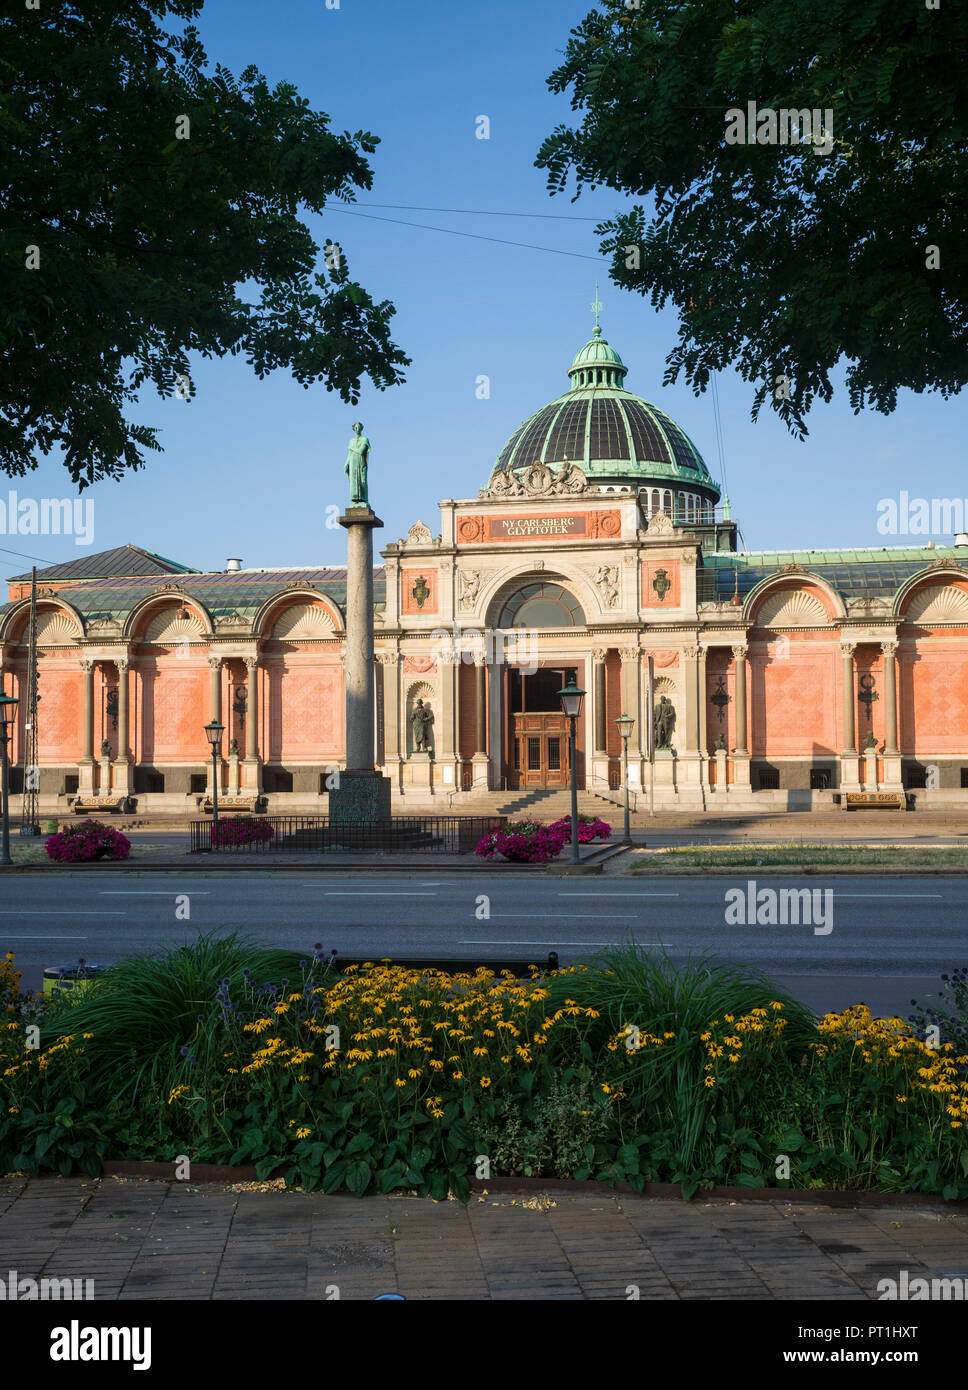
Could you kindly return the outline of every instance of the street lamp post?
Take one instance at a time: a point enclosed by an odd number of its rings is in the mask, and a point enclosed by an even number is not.
[[[629,788],[628,771],[628,741],[635,722],[631,717],[623,713],[616,721],[622,740],[622,767],[624,791],[624,844],[629,846],[632,842],[630,832]]]
[[[573,673],[568,682],[559,692],[559,696],[563,712],[570,719],[570,765],[571,787],[571,864],[579,864],[578,819],[578,800],[576,754],[576,721],[581,712],[582,704],[585,692],[577,687]]]
[[[213,818],[212,841],[213,847],[217,848],[218,830],[218,760],[222,736],[225,726],[214,717],[204,728],[212,749],[213,771],[212,793],[213,807]]]
[[[0,866],[8,866],[12,864],[9,836],[9,774],[8,741],[11,731],[18,701],[15,697],[7,695],[0,690],[0,715],[2,742],[2,849],[0,849]]]

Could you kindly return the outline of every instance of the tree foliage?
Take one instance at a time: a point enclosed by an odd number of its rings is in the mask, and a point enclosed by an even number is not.
[[[550,191],[604,185],[637,199],[652,198],[600,225],[598,231],[616,283],[680,311],[679,340],[667,358],[666,383],[683,375],[698,395],[712,372],[731,365],[754,387],[753,419],[765,400],[801,438],[812,402],[832,398],[831,371],[843,357],[851,406],[892,412],[900,388],[953,394],[968,380],[968,216],[968,10],[949,0],[603,0],[570,35],[562,63],[547,81],[554,92],[570,91],[581,124],[559,126],[543,143],[536,162],[547,171]],[[810,144],[725,143],[728,109],[831,110],[834,142],[826,155]]]
[[[37,455],[60,447],[72,479],[81,486],[143,466],[145,449],[159,449],[155,427],[126,420],[125,411],[147,381],[164,397],[192,395],[188,355],[243,354],[259,377],[282,367],[306,388],[318,382],[354,403],[365,374],[381,389],[399,382],[407,359],[388,335],[393,305],[375,301],[349,274],[345,257],[331,245],[324,260],[299,211],[323,212],[327,198],[351,201],[357,188],[370,189],[372,177],[367,159],[379,141],[367,131],[332,133],[329,115],[314,111],[288,82],[272,87],[253,65],[236,78],[220,64],[211,71],[195,27],[173,23],[197,18],[203,0],[43,0],[38,9],[13,6],[0,24],[0,469],[17,476],[37,466]]]

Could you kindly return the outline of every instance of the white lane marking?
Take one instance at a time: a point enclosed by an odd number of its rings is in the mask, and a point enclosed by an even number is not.
[[[25,940],[29,941],[52,940],[74,940],[81,941],[89,938],[86,936],[44,935],[4,934],[4,940]]]
[[[940,894],[903,894],[863,893],[845,893],[835,889],[833,891],[837,897],[848,898],[881,898],[890,900],[899,898],[912,899],[942,899],[944,895]]]
[[[542,941],[529,941],[513,940],[503,941],[487,940],[483,941],[477,940],[459,940],[457,944],[499,946],[512,946],[553,947],[556,942]],[[569,949],[573,947],[595,947],[615,945],[611,942],[569,942],[561,943],[562,949]],[[646,945],[656,943],[638,943]]]
[[[175,891],[153,890],[144,891],[138,890],[100,890],[99,896],[180,896]],[[192,890],[191,891],[195,896],[210,895],[210,890]]]
[[[613,898],[671,897],[680,897],[679,892],[605,893],[565,892],[559,892],[556,896],[565,897]]]
[[[33,910],[11,909],[0,909],[0,915],[15,915],[19,917],[33,915],[49,915],[58,916],[71,915],[120,916],[126,916],[125,911],[101,910],[81,910],[69,907],[56,910]]]
[[[580,921],[595,920],[610,920],[627,921],[632,920],[630,914],[600,914],[582,913],[578,914],[556,913],[490,913],[490,919],[509,919],[513,920],[546,918],[556,920],[565,920],[572,919]]]
[[[436,893],[389,891],[385,892],[381,891],[330,891],[325,892],[324,896],[347,896],[355,898],[364,897],[437,897]]]

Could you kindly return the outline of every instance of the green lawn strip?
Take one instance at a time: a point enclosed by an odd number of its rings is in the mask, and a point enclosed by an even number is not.
[[[790,868],[821,867],[903,869],[935,872],[946,869],[968,870],[968,847],[901,847],[788,843],[765,845],[709,846],[690,846],[638,851],[629,869],[632,873],[655,872],[673,872],[686,868]]]

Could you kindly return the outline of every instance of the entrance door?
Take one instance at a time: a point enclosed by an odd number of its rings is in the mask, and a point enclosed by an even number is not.
[[[513,773],[514,786],[519,789],[534,788],[566,787],[570,785],[569,748],[569,721],[563,713],[515,713],[513,717],[514,764]]]

